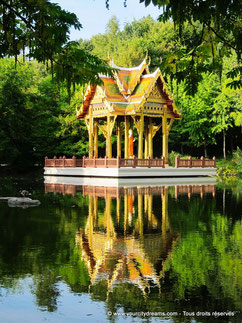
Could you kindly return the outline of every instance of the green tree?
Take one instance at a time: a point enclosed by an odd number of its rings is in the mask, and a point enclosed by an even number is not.
[[[216,134],[223,134],[222,146],[223,144],[223,154],[225,160],[226,158],[226,138],[229,133],[229,129],[233,127],[240,127],[241,125],[239,122],[242,114],[241,93],[239,89],[228,88],[227,84],[233,80],[227,78],[226,72],[235,64],[235,55],[233,54],[230,59],[224,59],[224,72],[221,79],[220,91],[214,103],[213,107],[212,120],[214,124],[212,131]],[[234,151],[231,149],[231,153]]]
[[[20,166],[26,168],[37,162],[42,164],[45,156],[62,155],[64,154],[68,156],[77,155],[82,156],[88,152],[88,135],[85,124],[76,119],[76,112],[80,106],[84,91],[84,87],[78,86],[70,105],[68,96],[68,92],[65,86],[59,87],[58,83],[47,73],[44,65],[36,62],[28,62],[20,64],[15,67],[14,59],[5,58],[0,61],[0,134],[2,138],[0,145],[0,157],[1,163],[7,163],[13,166]]]
[[[189,0],[185,2],[174,0],[139,0],[147,6],[151,4],[162,9],[159,20],[165,22],[172,20],[178,33],[176,50],[163,61],[165,66],[171,65],[167,71],[170,75],[174,76],[179,80],[185,80],[187,85],[187,91],[190,95],[195,93],[202,74],[210,69],[215,71],[220,75],[223,68],[222,59],[231,55],[233,49],[237,55],[237,64],[227,73],[232,79],[228,86],[235,88],[241,87],[241,40],[242,36],[241,27],[241,6],[240,1],[227,0],[227,1],[208,0],[200,1]],[[183,47],[182,44],[184,38],[183,34],[184,26],[188,23],[196,35],[190,48]],[[201,25],[201,29],[196,29],[197,22]],[[175,66],[175,73],[171,67]],[[129,0],[125,0],[125,6]],[[110,1],[106,1],[107,7]]]
[[[15,68],[14,60],[6,58],[0,61],[0,132],[3,139],[0,144],[0,158],[2,162],[6,162],[16,166],[27,167],[34,163],[43,161],[45,155],[55,153],[59,145],[56,133],[58,126],[58,117],[64,100],[68,101],[67,95],[61,97],[57,84],[53,82],[42,64],[32,62],[19,65]]]
[[[135,20],[131,23],[126,24],[123,30],[118,29],[119,24],[117,18],[111,18],[106,29],[105,34],[99,34],[92,37],[90,41],[81,41],[80,46],[84,49],[88,48],[91,53],[104,59],[108,56],[114,60],[116,64],[123,66],[132,66],[140,64],[144,57],[148,54],[151,59],[150,66],[152,70],[161,64],[160,63],[162,57],[175,49],[175,45],[173,39],[174,35],[173,24],[168,22],[169,23],[156,22],[149,16],[139,20]],[[110,29],[112,25],[113,31]]]
[[[213,127],[214,123],[211,117],[213,112],[213,108],[216,98],[219,93],[219,83],[216,75],[212,74],[203,74],[203,80],[199,83],[197,93],[193,96],[187,96],[185,89],[180,86],[180,90],[179,103],[182,108],[182,115],[183,117],[176,130],[176,132],[187,135],[189,140],[189,144],[193,146],[200,147],[200,146],[204,147],[204,153],[207,158],[207,147],[212,144],[216,143],[215,135],[213,133]]]
[[[231,102],[229,99],[228,95],[224,94],[226,93],[221,92],[217,97],[214,104],[214,108],[213,115],[212,119],[215,123],[212,130],[215,133],[221,133],[222,131],[223,137],[223,154],[225,160],[226,158],[226,133],[227,129],[233,125],[232,112],[230,111],[234,108],[231,106]]]
[[[29,65],[22,66],[17,69],[14,68],[14,64],[12,60],[0,60],[1,68],[1,74],[2,78],[0,86],[0,99],[1,123],[0,128],[1,133],[4,138],[4,141],[1,145],[2,158],[9,160],[13,162],[17,162],[21,159],[24,164],[29,158],[30,152],[33,152],[33,147],[31,141],[31,133],[33,114],[32,104],[36,98],[33,92],[29,90],[30,84],[34,77],[33,68]],[[19,69],[21,69],[21,73],[19,73]]]
[[[75,14],[66,11],[56,4],[52,3],[48,0],[4,0],[0,2],[0,57],[10,56],[14,56],[16,64],[20,54],[37,60],[51,66],[51,70],[57,74],[58,80],[65,80],[70,96],[70,89],[72,84],[74,88],[76,83],[83,84],[88,82],[95,83],[101,83],[97,73],[108,74],[112,74],[112,69],[107,66],[106,62],[86,52],[78,47],[78,43],[69,41],[70,28],[80,29],[81,25]],[[24,54],[27,47],[28,51]]]
[[[57,118],[58,122],[58,126],[56,134],[60,141],[60,144],[58,148],[58,154],[64,154],[70,156],[76,155],[77,156],[82,156],[88,153],[88,145],[89,147],[88,138],[88,132],[84,120],[77,120],[76,115],[80,107],[80,103],[83,99],[85,88],[80,86],[78,86],[74,94],[70,103],[66,102],[62,105]]]

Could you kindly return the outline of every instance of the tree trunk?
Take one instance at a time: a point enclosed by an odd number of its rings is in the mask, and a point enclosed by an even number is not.
[[[230,139],[231,151],[231,156],[233,153],[234,148],[233,143],[233,138],[231,133]]]
[[[223,131],[223,154],[225,161],[226,159],[226,138],[225,131]]]
[[[208,146],[204,145],[204,155],[206,159],[208,157],[207,152],[207,147]]]
[[[181,143],[181,155],[183,156],[184,155],[183,146]]]

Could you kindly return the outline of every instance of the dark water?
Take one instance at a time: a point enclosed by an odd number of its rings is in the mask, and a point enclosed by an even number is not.
[[[82,186],[45,185],[42,178],[34,176],[22,178],[0,177],[0,196],[16,196],[21,188],[32,192],[32,198],[41,200],[41,206],[27,208],[9,207],[7,202],[0,202],[0,322],[108,322],[212,322],[216,321],[241,322],[242,298],[242,203],[242,181],[232,180],[227,183],[219,182],[215,185],[168,186],[121,188],[109,188]]]

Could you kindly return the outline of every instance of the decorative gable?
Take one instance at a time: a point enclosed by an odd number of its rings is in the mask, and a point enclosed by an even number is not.
[[[105,94],[103,90],[100,86],[97,86],[97,88],[95,94],[90,103],[92,104],[101,103],[102,103],[105,96]]]
[[[148,97],[147,102],[153,102],[166,103],[166,100],[160,89],[159,89],[157,84],[155,84],[155,85],[150,93]]]

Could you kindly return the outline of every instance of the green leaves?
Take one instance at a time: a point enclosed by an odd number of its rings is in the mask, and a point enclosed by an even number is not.
[[[140,3],[143,3],[144,1],[146,8],[151,2],[151,0],[140,0]],[[155,4],[157,4],[157,1],[154,0]],[[152,2],[153,2],[153,1],[152,0]]]
[[[69,31],[72,26],[76,29],[80,29],[81,25],[78,20],[75,14],[62,10],[61,7],[56,4],[51,3],[47,0],[28,1],[20,0],[22,1],[5,0],[0,3],[0,25],[1,29],[0,36],[1,43],[0,54],[2,57],[8,55],[18,56],[21,53],[19,52],[28,46],[29,52],[27,56],[32,57],[38,60],[44,62],[60,51],[62,47],[69,39]]]
[[[149,4],[150,6],[151,1],[156,7],[156,5],[160,5],[159,6],[167,4],[168,1],[153,0],[140,0],[140,3],[145,3],[146,8]]]
[[[98,75],[99,74],[111,75],[115,70],[107,65],[106,61],[102,60],[95,56],[87,53],[82,49],[79,48],[79,44],[76,42],[69,42],[65,47],[64,45],[62,52],[58,55],[56,57],[54,65],[54,72],[56,75],[58,82],[62,81],[66,81],[66,84],[70,100],[71,94],[71,87],[73,84],[73,89],[75,89],[75,84],[83,85],[88,83],[95,84],[101,84],[101,80]]]
[[[112,75],[112,70],[108,67],[106,62],[78,48],[78,44],[74,42],[69,41],[70,28],[80,29],[82,27],[75,14],[66,11],[56,4],[52,3],[48,0],[5,0],[0,2],[0,57],[9,56],[14,56],[17,63],[20,54],[25,52],[26,47],[27,51],[26,57],[32,58],[51,66],[52,72],[54,66],[54,71],[58,80],[65,80],[70,97],[72,84],[74,89],[76,84],[82,84],[90,82],[94,84],[101,84],[97,73],[108,74]]]
[[[214,101],[219,92],[219,83],[216,76],[212,74],[204,74],[202,79],[199,83],[197,91],[194,96],[188,96],[187,93],[186,84],[181,83],[180,87],[180,91],[179,104],[182,108],[182,113],[183,119],[182,119],[178,130],[189,138],[189,143],[197,147],[209,145],[215,143],[215,137],[212,133],[212,127],[211,116],[212,114]]]
[[[233,68],[228,72],[227,72],[226,76],[229,78],[233,79],[233,80],[227,83],[227,87],[229,87],[236,90],[242,87],[242,79],[241,81],[242,68],[241,66],[237,66]]]
[[[200,61],[199,68],[189,65],[188,70],[193,69],[192,74],[206,72],[202,67],[202,63],[207,64],[209,59],[211,67],[216,73],[221,74],[222,67],[220,62],[223,57],[230,55],[230,51],[233,50],[237,53],[238,64],[241,65],[241,40],[242,36],[241,19],[241,5],[239,1],[230,0],[224,1],[211,0],[197,1],[190,0],[181,2],[176,0],[152,0],[153,5],[158,6],[163,8],[159,20],[165,22],[172,20],[181,40],[184,39],[184,30],[187,22],[195,30],[195,23],[199,22],[203,27],[197,34],[195,41],[191,45],[191,50],[188,49],[183,58],[190,56],[190,60],[195,62],[198,57]],[[227,85],[235,89],[241,87],[241,78],[234,80],[238,75],[232,70],[230,76],[233,80]],[[188,83],[188,90],[196,90],[197,83],[192,84],[197,78],[191,77],[184,72],[183,79]],[[140,2],[145,3],[146,6],[150,5],[151,0],[140,0]]]

